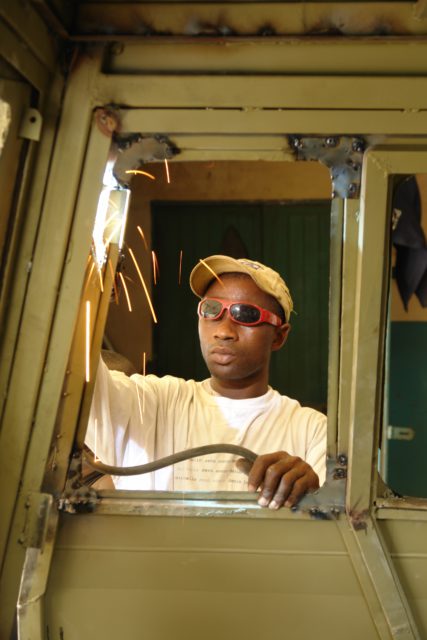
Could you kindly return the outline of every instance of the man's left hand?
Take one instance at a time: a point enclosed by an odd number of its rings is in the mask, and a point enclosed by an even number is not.
[[[293,456],[283,451],[261,455],[257,457],[248,474],[248,491],[256,491],[261,488],[258,504],[263,507],[268,507],[272,509],[277,509],[283,506],[292,507],[308,492],[316,491],[319,487],[319,478],[311,466],[299,457]],[[244,459],[236,464],[240,470],[245,471]]]

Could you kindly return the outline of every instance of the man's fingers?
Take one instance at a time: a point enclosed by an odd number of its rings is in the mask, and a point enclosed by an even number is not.
[[[248,487],[250,491],[256,491],[264,481],[264,489],[267,483],[269,488],[272,489],[274,484],[277,486],[281,476],[285,472],[292,467],[291,459],[294,458],[285,452],[277,452],[275,453],[262,455],[258,456],[253,465],[248,478]],[[281,467],[281,471],[274,467],[276,463],[279,463]],[[276,479],[277,472],[279,474]]]
[[[300,458],[292,456],[284,452],[278,452],[258,457],[253,466],[249,476],[249,489],[256,490],[262,485],[261,495],[258,501],[260,506],[277,509],[284,505],[290,507],[295,505],[307,492],[316,490],[319,486],[318,477],[310,465]]]
[[[319,487],[319,480],[317,475],[313,470],[312,474],[305,476],[299,480],[295,483],[285,502],[285,506],[290,508],[296,505],[299,500],[307,493],[316,491]]]
[[[300,458],[283,451],[279,451],[271,454],[259,455],[252,465],[244,459],[239,459],[236,463],[237,468],[248,475],[248,491],[255,491],[260,490],[260,496],[257,503],[263,507],[268,507],[272,509],[277,509],[283,506],[292,507],[308,492],[317,490],[319,486],[318,477],[310,465]]]
[[[265,488],[262,492],[262,497],[268,500],[267,506],[272,509],[277,509],[284,505],[288,497],[297,485],[301,486],[305,486],[304,478],[305,478],[303,469],[294,468],[290,471],[281,477],[280,481],[273,494],[265,495]],[[302,490],[304,494],[304,489],[302,489]]]
[[[250,472],[252,468],[253,464],[252,462],[244,458],[239,458],[235,463],[236,468],[241,472],[248,476],[249,476]]]

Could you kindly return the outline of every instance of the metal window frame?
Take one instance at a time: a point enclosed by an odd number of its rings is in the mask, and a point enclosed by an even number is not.
[[[133,95],[132,91],[138,85],[136,95],[143,105],[147,81],[153,83],[160,100],[166,107],[174,98],[168,78],[146,80],[101,76],[100,56],[95,55],[76,71],[69,84],[43,202],[40,234],[20,324],[21,331],[10,390],[10,401],[22,397],[21,380],[26,379],[31,388],[26,404],[18,409],[20,423],[31,438],[28,450],[22,452],[22,483],[17,504],[10,506],[9,542],[4,584],[12,587],[7,595],[0,592],[9,619],[15,599],[15,577],[26,553],[17,541],[26,526],[28,493],[40,487],[43,464],[49,453],[50,441],[56,425],[52,409],[60,395],[84,276],[85,246],[89,246],[92,218],[86,211],[94,210],[109,143],[91,121],[92,110],[118,97],[122,104]],[[337,247],[332,253],[338,269],[342,268],[349,285],[333,313],[341,313],[341,354],[339,371],[332,372],[330,379],[340,379],[341,396],[334,400],[338,419],[338,453],[345,452],[348,443],[351,458],[346,497],[349,520],[337,516],[337,521],[365,593],[381,638],[419,638],[387,550],[376,524],[375,496],[370,487],[374,480],[381,385],[382,339],[378,329],[385,312],[385,260],[380,248],[385,247],[389,178],[394,173],[421,173],[427,170],[427,146],[424,138],[369,150],[365,155],[360,203],[347,201],[337,207],[333,232]],[[240,516],[236,511],[246,507],[243,502],[228,509],[224,495],[220,505],[199,510],[198,515]],[[41,282],[45,284],[47,258],[51,258],[54,268],[49,274],[49,303],[54,312],[40,308],[38,293]],[[64,432],[63,459],[55,485],[60,488],[74,431],[69,423]],[[312,123],[314,111],[322,108],[322,77],[317,78],[310,116],[306,114],[305,127]],[[410,79],[405,100],[411,95],[416,106],[425,93],[416,78]],[[335,97],[344,95],[345,80],[334,79],[328,105],[333,104]],[[34,319],[41,325],[42,345],[28,344],[28,336],[34,336]],[[54,231],[53,217],[66,200],[68,204],[59,230]],[[253,79],[249,77],[238,83],[246,98],[253,94]],[[28,353],[37,352],[37,371],[28,376]],[[415,112],[406,114],[419,135],[425,130]],[[336,111],[326,113],[331,133],[337,132]],[[47,256],[48,241],[58,237],[61,246],[56,246],[54,255]],[[60,160],[74,148],[72,172]],[[121,504],[118,494],[112,512],[129,512],[129,505]],[[152,111],[152,125],[156,131],[164,110]],[[353,128],[351,114],[347,113],[341,131]],[[10,409],[7,415],[10,437],[16,414]],[[252,135],[248,120],[242,114],[243,134]],[[340,256],[341,228],[349,242]],[[186,105],[191,104],[190,84],[184,83]],[[68,238],[76,242],[71,253],[62,246]],[[288,519],[297,515],[284,511],[273,516]],[[270,120],[270,113],[256,113],[265,123]],[[330,433],[328,442],[334,454],[335,435]],[[369,371],[369,380],[361,380],[360,371]],[[42,375],[46,356],[51,369]],[[148,111],[139,109],[142,125]],[[269,511],[256,510],[264,517],[272,517]],[[415,516],[409,508],[404,512],[407,519]],[[84,164],[90,169],[87,175],[80,173]],[[345,108],[341,98],[336,105],[337,110]],[[308,107],[307,98],[301,95],[302,105]],[[306,88],[310,90],[312,78],[307,78]],[[231,157],[235,150],[228,148],[225,153]],[[76,394],[75,403],[80,403],[82,394]],[[189,500],[182,505],[189,514]],[[183,498],[174,495],[175,506]],[[317,516],[314,511],[300,517]],[[48,317],[48,325],[43,326],[43,317]],[[53,535],[49,542],[50,552],[53,547]],[[340,483],[339,497],[345,494]],[[61,295],[56,299],[56,286]],[[181,110],[176,108],[177,121]],[[321,502],[325,496],[319,492]]]

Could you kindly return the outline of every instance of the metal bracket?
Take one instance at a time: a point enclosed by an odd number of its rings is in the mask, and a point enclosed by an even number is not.
[[[37,109],[31,108],[27,108],[23,115],[20,125],[19,132],[19,137],[30,140],[36,141],[40,141],[41,130],[43,121],[41,113]]]
[[[128,185],[132,177],[132,173],[126,173],[139,168],[145,163],[168,160],[180,153],[179,149],[176,146],[170,139],[163,135],[144,135],[140,133],[133,133],[131,134],[118,134],[114,136],[114,141],[117,146],[118,153],[113,172],[114,176],[121,185]]]
[[[28,548],[35,548],[43,550],[45,543],[47,534],[49,519],[53,503],[53,498],[51,494],[41,493],[29,493],[26,505],[26,517],[24,529],[18,541]]]
[[[75,514],[84,512],[85,513],[93,511],[97,502],[98,497],[96,491],[83,483],[82,476],[82,451],[75,451],[72,456],[65,488],[64,492],[59,498],[57,506],[59,511]]]
[[[354,199],[359,197],[361,178],[361,171],[363,155],[368,145],[366,139],[359,137],[337,136],[315,137],[304,137],[292,135],[288,137],[290,147],[295,151],[297,160],[314,160],[319,161],[329,168],[333,187],[332,198],[340,197],[350,199]]]
[[[83,486],[71,493],[64,492],[58,500],[58,510],[64,512],[72,514],[81,513],[90,513],[94,511],[98,498],[96,491],[87,487]]]

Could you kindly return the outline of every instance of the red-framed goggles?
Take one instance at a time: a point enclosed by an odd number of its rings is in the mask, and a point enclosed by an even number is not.
[[[263,323],[267,323],[276,326],[280,326],[284,323],[279,316],[257,305],[247,302],[237,302],[215,298],[203,298],[198,305],[198,313],[199,317],[210,320],[219,320],[227,309],[230,318],[238,324],[246,326],[255,326]]]

